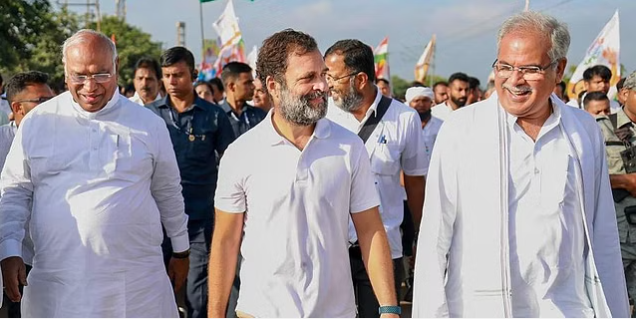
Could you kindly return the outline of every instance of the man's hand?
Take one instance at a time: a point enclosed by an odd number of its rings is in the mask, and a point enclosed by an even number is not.
[[[22,258],[17,256],[13,256],[5,259],[0,262],[0,266],[2,270],[3,281],[6,288],[5,288],[7,295],[11,301],[15,302],[19,302],[21,299],[21,295],[19,289],[19,284],[27,286],[26,275],[26,268]]]
[[[168,273],[170,279],[174,286],[175,293],[176,292],[180,291],[186,281],[189,269],[189,257],[183,258],[176,258],[172,257],[169,262]]]

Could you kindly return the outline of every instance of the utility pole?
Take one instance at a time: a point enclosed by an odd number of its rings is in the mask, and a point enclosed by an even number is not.
[[[180,46],[185,47],[185,30],[186,26],[185,22],[178,22],[176,23],[177,33],[177,46]]]
[[[84,3],[80,2],[69,3],[69,1],[65,0],[63,4],[59,1],[61,0],[57,0],[57,4],[64,7],[68,8],[68,6],[86,6],[85,21],[85,28],[89,28],[92,18],[91,8],[95,6],[96,29],[99,33],[101,30],[101,14],[99,4],[99,0],[93,0],[95,1],[88,0]]]
[[[525,10],[523,11],[529,11],[529,8],[530,0],[525,0]]]
[[[123,21],[125,21],[126,17],[126,0],[115,0],[116,4],[116,16]]]

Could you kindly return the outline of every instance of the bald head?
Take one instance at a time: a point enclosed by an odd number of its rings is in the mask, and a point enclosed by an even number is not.
[[[89,29],[82,29],[63,42],[62,51],[63,56],[62,61],[65,66],[68,60],[69,50],[78,46],[86,45],[94,48],[98,51],[104,52],[108,52],[114,65],[117,59],[117,52],[116,47],[112,40],[103,34]]]

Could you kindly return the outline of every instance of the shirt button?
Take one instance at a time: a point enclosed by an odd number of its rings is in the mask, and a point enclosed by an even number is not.
[[[534,172],[535,174],[539,174],[540,172],[541,171],[537,168],[535,168]]]

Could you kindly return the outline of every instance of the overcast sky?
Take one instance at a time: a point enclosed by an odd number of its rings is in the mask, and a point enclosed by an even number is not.
[[[246,46],[246,55],[254,45],[259,45],[269,35],[286,28],[292,28],[306,32],[315,37],[322,52],[339,39],[356,38],[375,47],[385,36],[389,36],[389,62],[392,74],[409,80],[413,80],[413,68],[432,34],[436,34],[438,43],[433,73],[447,76],[458,70],[477,77],[484,83],[490,71],[490,66],[496,56],[496,34],[499,24],[509,15],[523,10],[526,0],[254,0],[232,0]],[[530,9],[546,12],[567,23],[571,32],[572,40],[568,56],[570,65],[576,65],[581,61],[586,50],[617,9],[620,13],[621,44],[620,59],[630,73],[636,66],[636,42],[633,35],[629,37],[630,30],[636,30],[636,19],[630,18],[636,14],[636,0],[531,0]],[[151,34],[154,41],[162,42],[165,49],[176,45],[176,22],[186,21],[186,46],[191,49],[199,61],[201,49],[201,36],[198,0],[127,0],[127,22]],[[211,25],[221,14],[229,0],[217,0],[203,4],[204,33],[207,39],[217,37]],[[115,14],[115,0],[100,0],[101,14]],[[86,10],[81,7],[72,7],[83,14]],[[83,0],[69,0],[79,2]]]

